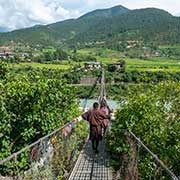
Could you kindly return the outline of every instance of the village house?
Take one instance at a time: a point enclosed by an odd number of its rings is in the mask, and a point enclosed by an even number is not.
[[[99,62],[86,62],[85,64],[84,62],[84,67],[86,70],[93,69],[100,69],[101,67],[101,63]]]
[[[0,46],[0,58],[6,59],[7,58],[13,58],[14,57],[14,53],[12,52],[11,51],[11,47],[9,46]]]
[[[115,66],[117,70],[122,70],[124,67],[125,63],[123,62],[113,62],[111,65]]]
[[[160,57],[160,53],[159,52],[155,52],[154,56],[156,57]]]
[[[14,53],[13,52],[9,52],[5,51],[0,53],[0,58],[6,59],[7,58],[14,58]]]

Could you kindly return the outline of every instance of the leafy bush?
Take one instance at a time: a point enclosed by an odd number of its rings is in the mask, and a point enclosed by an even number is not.
[[[0,79],[4,79],[8,73],[9,71],[8,64],[4,62],[0,61]]]
[[[126,129],[130,130],[140,138],[150,149],[153,152],[171,169],[178,176],[180,175],[179,166],[180,166],[179,162],[180,156],[179,152],[180,142],[180,137],[179,133],[180,125],[179,100],[180,94],[180,83],[170,82],[163,82],[156,85],[152,85],[146,92],[142,91],[142,87],[137,88],[128,98],[126,102],[121,106],[116,115],[116,121],[113,123],[111,133],[109,139],[109,147],[111,152],[118,155],[115,157],[120,157],[120,154],[125,153],[129,154],[132,158],[132,148],[130,151],[130,145],[127,141],[124,131]],[[147,158],[146,154],[142,153],[141,152],[138,167],[140,179],[146,179],[148,174],[150,175],[151,166],[152,159]],[[162,176],[165,176],[165,173],[162,173]]]
[[[0,159],[4,158],[28,144],[33,142],[38,138],[59,127],[63,124],[73,119],[78,113],[78,106],[76,98],[74,94],[74,88],[66,86],[63,80],[52,79],[48,79],[42,76],[33,77],[35,78],[33,80],[23,75],[17,75],[14,77],[10,76],[7,80],[0,83],[0,112],[1,116],[0,125],[0,132],[2,132],[0,139],[0,147],[1,151],[0,155]]]

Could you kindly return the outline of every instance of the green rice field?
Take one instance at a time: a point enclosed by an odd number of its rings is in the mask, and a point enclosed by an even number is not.
[[[113,50],[105,49],[97,49],[94,48],[90,49],[83,49],[78,51],[78,53],[85,55],[92,55],[96,57],[97,61],[99,61],[105,64],[109,64],[113,62],[116,62],[120,60],[124,60],[126,63],[126,70],[129,71],[137,70],[138,71],[159,71],[176,72],[180,72],[180,60],[170,59],[158,57],[155,57],[147,59],[140,59],[134,58],[134,59],[126,57],[123,54]]]
[[[124,60],[126,63],[126,70],[129,71],[135,71],[133,70],[142,71],[159,71],[176,72],[180,72],[180,60],[170,59],[158,57],[155,57],[147,59],[140,59],[134,58],[134,59],[126,57],[120,52],[113,50],[98,48],[88,48],[86,49],[82,49],[77,51],[78,54],[83,56],[90,55],[96,57],[97,61],[102,62],[102,63],[107,65],[120,60]],[[61,61],[61,64],[49,64],[37,63],[33,62],[25,63],[14,64],[13,66],[18,68],[26,66],[30,66],[34,68],[45,68],[56,69],[67,70],[73,66],[76,65],[81,65],[83,68],[84,62],[76,62],[69,60],[71,61]],[[164,48],[168,48],[166,47],[161,47]]]
[[[12,66],[19,68],[27,66],[30,66],[34,68],[42,68],[57,69],[66,70],[70,68],[70,65],[66,65],[56,64],[45,64],[32,62],[30,63],[23,63],[15,64]]]

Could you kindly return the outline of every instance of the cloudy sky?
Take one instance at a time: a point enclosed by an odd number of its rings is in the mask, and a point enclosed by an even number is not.
[[[0,27],[1,31],[4,30],[11,30],[28,27],[33,26],[37,24],[47,24],[71,18],[76,18],[87,12],[95,9],[111,7],[117,5],[122,5],[130,9],[136,9],[148,7],[154,7],[166,10],[174,15],[180,14],[180,0],[0,0]]]

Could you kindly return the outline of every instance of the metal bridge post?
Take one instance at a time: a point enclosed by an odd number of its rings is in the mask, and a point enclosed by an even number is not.
[[[17,171],[18,171],[17,164],[17,155],[15,152],[13,159],[13,180],[17,180],[18,176]]]

